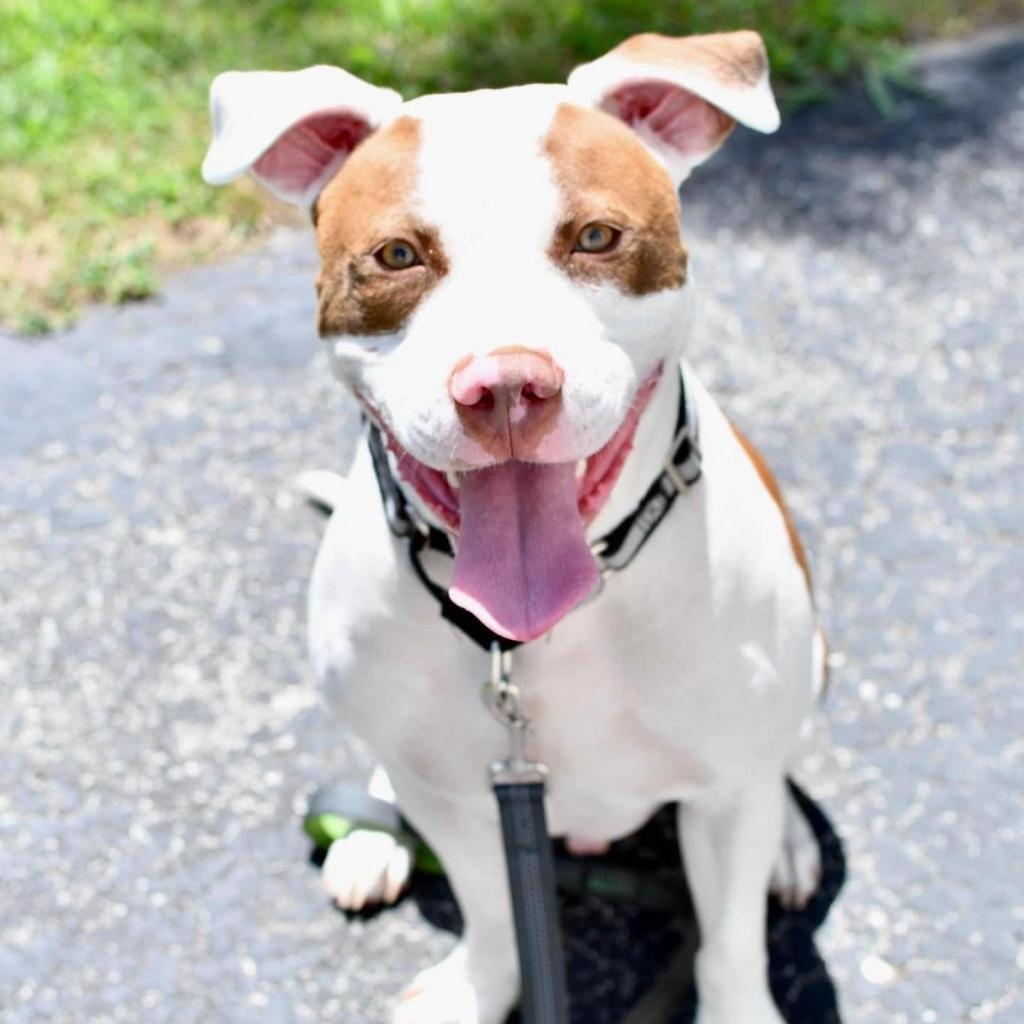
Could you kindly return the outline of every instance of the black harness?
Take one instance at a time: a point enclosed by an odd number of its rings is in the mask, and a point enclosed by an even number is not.
[[[674,438],[662,472],[652,483],[634,510],[592,546],[603,577],[621,570],[633,560],[664,518],[680,493],[697,482],[701,475],[701,457],[695,406],[687,397],[686,372],[680,367],[680,396]],[[453,557],[455,552],[451,537],[447,532],[427,522],[405,496],[392,471],[381,430],[371,421],[368,432],[368,444],[388,523],[394,535],[407,539],[411,564],[421,582],[438,603],[441,616],[489,653],[496,645],[503,651],[515,649],[521,643],[496,634],[469,612],[452,601],[446,589],[431,579],[422,562],[423,551],[429,550]]]

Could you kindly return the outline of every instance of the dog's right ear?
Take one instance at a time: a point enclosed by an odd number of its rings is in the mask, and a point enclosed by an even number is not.
[[[210,88],[210,104],[213,138],[202,166],[203,177],[209,184],[224,185],[248,171],[274,194],[291,203],[309,207],[355,147],[370,134],[394,116],[403,99],[393,90],[376,87],[336,67],[320,65],[295,72],[227,72],[217,76]]]

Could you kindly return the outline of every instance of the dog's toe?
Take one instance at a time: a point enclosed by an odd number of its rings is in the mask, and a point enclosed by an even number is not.
[[[388,833],[364,829],[356,829],[344,838],[336,841],[330,846],[323,867],[323,882],[331,898],[345,911],[360,911],[381,902],[390,904],[397,900],[409,879],[412,867],[411,852],[407,846]]]

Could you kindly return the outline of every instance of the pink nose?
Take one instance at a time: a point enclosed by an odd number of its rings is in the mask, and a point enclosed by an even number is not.
[[[449,381],[449,390],[467,434],[493,454],[503,457],[529,457],[557,417],[563,373],[548,354],[517,346],[497,350],[485,356],[473,357],[456,367]]]

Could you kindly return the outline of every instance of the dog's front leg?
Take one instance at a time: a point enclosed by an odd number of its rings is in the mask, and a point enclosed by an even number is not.
[[[418,975],[403,995],[394,1015],[393,1024],[502,1024],[519,995],[519,980],[513,923],[504,856],[496,808],[449,798],[426,789],[419,781],[392,775],[400,807],[440,857],[463,914],[464,930],[461,941],[444,961]]]
[[[681,806],[679,831],[686,869],[700,926],[701,946],[695,965],[699,1004],[698,1024],[783,1024],[767,984],[766,908],[769,879],[782,842],[785,791],[781,774],[768,773],[765,781],[753,783],[725,801],[706,804],[697,803]]]

